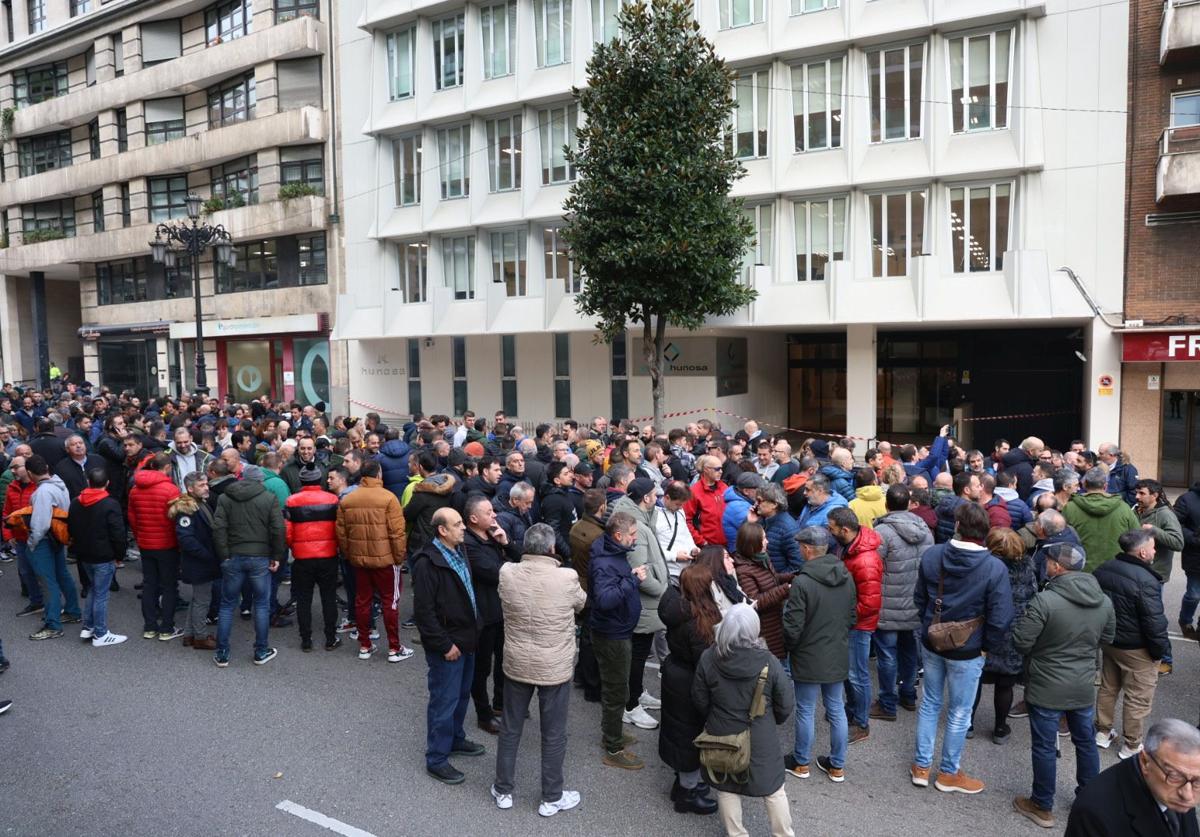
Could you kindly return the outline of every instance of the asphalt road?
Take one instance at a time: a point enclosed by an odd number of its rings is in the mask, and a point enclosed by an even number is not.
[[[36,618],[13,616],[21,605],[15,564],[5,564],[0,579],[0,634],[13,667],[0,678],[0,697],[16,701],[0,723],[0,834],[58,837],[73,835],[326,835],[334,833],[277,808],[285,800],[372,835],[576,835],[723,834],[718,818],[678,815],[665,797],[673,775],[657,758],[657,732],[635,730],[647,769],[631,773],[601,766],[598,706],[573,695],[566,787],[582,791],[582,805],[546,821],[538,816],[537,712],[526,727],[513,810],[497,811],[490,796],[496,740],[470,726],[467,733],[489,747],[485,757],[456,760],[468,781],[446,788],[424,774],[425,663],[421,653],[400,664],[358,660],[350,642],[336,653],[301,653],[295,627],[271,632],[280,656],[263,668],[251,665],[252,629],[235,619],[232,665],[223,671],[213,665],[211,654],[142,638],[133,584],[141,577],[136,562],[119,572],[124,588],[112,601],[109,626],[132,637],[122,646],[96,650],[77,642],[77,630],[47,643],[27,641]],[[916,716],[902,711],[896,723],[874,723],[870,739],[850,748],[846,783],[835,786],[818,773],[806,781],[786,779],[797,834],[870,835],[942,834],[1003,835],[1044,833],[1009,808],[1013,795],[1029,793],[1029,727],[1019,719],[1006,746],[994,746],[986,734],[968,742],[963,766],[988,784],[975,798],[913,788],[907,779]],[[1197,718],[1196,678],[1200,663],[1196,642],[1175,641],[1176,673],[1160,681],[1153,717]],[[1062,828],[1073,789],[1074,758],[1069,742],[1060,761],[1057,806]],[[760,804],[746,804],[746,825],[754,835],[768,833]],[[1178,571],[1166,591],[1173,630],[1184,579]],[[985,692],[976,724],[985,734],[991,727],[990,690]],[[1115,747],[1102,755],[1102,767],[1116,762]],[[659,683],[650,669],[646,682],[655,693]],[[827,729],[818,721],[818,742],[827,742]],[[781,727],[781,738],[790,743],[791,723]]]

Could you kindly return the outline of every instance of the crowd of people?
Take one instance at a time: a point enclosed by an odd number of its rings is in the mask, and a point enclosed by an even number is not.
[[[1012,801],[1017,814],[1052,828],[1059,737],[1075,745],[1077,789],[1066,832],[1073,835],[1127,834],[1129,819],[1154,827],[1136,833],[1197,834],[1194,806],[1200,786],[1200,731],[1181,721],[1164,718],[1146,729],[1158,680],[1174,671],[1162,586],[1180,552],[1188,584],[1177,617],[1182,636],[1195,641],[1200,589],[1200,483],[1169,505],[1161,483],[1140,476],[1116,445],[1073,442],[1061,452],[1030,436],[1014,447],[1001,438],[990,452],[962,449],[945,426],[927,447],[768,435],[752,420],[732,434],[706,419],[669,430],[598,418],[525,427],[504,417],[420,415],[389,425],[377,415],[330,418],[324,405],[137,397],[59,383],[53,393],[0,390],[4,563],[17,563],[24,615],[39,618],[30,640],[57,640],[71,624],[94,649],[122,645],[128,638],[109,627],[108,601],[130,561],[140,565],[141,638],[210,652],[217,667],[231,666],[235,615],[254,626],[253,664],[266,665],[278,655],[269,634],[297,623],[302,652],[314,651],[313,596],[319,594],[321,647],[335,653],[347,634],[364,661],[385,650],[391,664],[414,656],[400,630],[414,630],[428,670],[426,770],[447,785],[465,781],[450,759],[483,755],[487,748],[466,736],[466,717],[473,704],[476,728],[497,738],[494,801],[501,810],[513,807],[518,747],[533,696],[538,695],[542,763],[539,813],[547,817],[580,804],[580,793],[563,788],[567,714],[574,687],[598,707],[603,765],[632,771],[645,766],[633,730],[658,730],[658,757],[675,772],[669,798],[679,813],[719,814],[728,835],[743,835],[741,797],[762,797],[773,835],[793,835],[785,782],[819,773],[839,784],[852,774],[851,748],[903,711],[916,713],[910,783],[948,793],[978,794],[985,782],[963,767],[984,685],[993,687],[992,743],[1005,745],[1013,718],[1029,718],[1032,791]],[[647,663],[661,664],[660,698],[646,689]],[[1116,745],[1120,763],[1101,774],[1099,751]],[[776,726],[794,723],[792,749],[782,752]],[[400,614],[405,573],[411,578],[413,612]],[[818,703],[829,727],[828,749],[817,742]]]

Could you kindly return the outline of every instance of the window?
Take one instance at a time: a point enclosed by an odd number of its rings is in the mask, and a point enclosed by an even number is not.
[[[564,147],[576,145],[577,105],[571,104],[539,110],[539,127],[543,184],[565,183],[575,179],[574,167],[567,162]]]
[[[583,279],[577,271],[565,242],[562,238],[560,228],[556,227],[545,227],[543,231],[543,241],[545,257],[545,277],[547,281],[562,281],[565,293],[570,294],[581,292]]]
[[[537,66],[542,68],[571,62],[572,0],[534,0],[534,17]]]
[[[455,415],[460,415],[468,409],[468,394],[466,360],[466,352],[465,337],[452,337],[453,410]]]
[[[124,183],[120,185],[121,195],[121,209],[122,223],[123,227],[129,227],[131,224],[131,209],[130,188],[128,183]]]
[[[488,147],[489,175],[490,192],[506,191],[521,188],[521,126],[522,120],[520,114],[487,121],[486,128]]]
[[[319,0],[275,0],[275,21],[277,25],[299,17],[308,17],[319,18]]]
[[[24,177],[70,166],[73,162],[71,132],[67,130],[54,133],[25,138],[18,140],[18,156],[20,177]]]
[[[88,125],[88,135],[90,159],[95,160],[99,159],[101,155],[100,134],[98,118],[92,120]]]
[[[218,86],[209,89],[208,96],[209,128],[215,128],[234,124],[255,118],[256,110],[256,86],[254,74],[252,73],[225,82]]]
[[[514,416],[519,414],[518,407],[516,371],[516,356],[515,335],[502,335],[500,339],[501,347],[501,388],[502,408],[506,416]]]
[[[158,144],[184,137],[185,133],[184,104],[183,96],[174,98],[150,100],[144,102],[146,133],[146,145]]]
[[[388,65],[389,97],[392,101],[411,97],[414,92],[414,55],[415,27],[409,27],[387,35],[386,42]]]
[[[101,232],[105,231],[103,190],[96,190],[91,197],[93,228],[93,232]]]
[[[416,338],[408,338],[407,343],[408,360],[407,364],[408,382],[408,408],[410,413],[416,414],[422,412],[420,349],[420,340]]]
[[[147,291],[147,280],[144,260],[137,259],[96,264],[97,297],[99,305],[119,304],[146,300],[148,296]]]
[[[211,47],[221,43],[243,37],[252,31],[253,12],[250,0],[226,0],[208,8],[205,12],[205,21],[207,45]]]
[[[224,200],[224,208],[235,208],[258,203],[258,179],[257,160],[246,156],[210,168],[211,196]]]
[[[469,196],[470,176],[469,172],[470,158],[470,123],[458,126],[438,130],[438,150],[442,200]]]
[[[63,61],[34,67],[24,70],[18,70],[13,73],[14,93],[17,108],[48,100],[66,94],[69,88],[67,62]]]
[[[124,48],[123,33],[119,32],[111,36],[113,53],[114,68],[115,76],[121,78],[124,74]]]
[[[415,134],[392,140],[396,206],[408,206],[420,203],[421,187],[422,134]]]
[[[278,97],[278,106],[280,110],[288,110],[308,106],[319,108],[323,105],[321,74],[321,58],[311,57],[276,62]]]
[[[442,242],[443,271],[446,287],[453,289],[455,300],[469,300],[475,298],[474,279],[474,262],[475,236],[443,237]]]
[[[844,58],[838,57],[791,67],[795,148],[797,152],[820,149],[840,148],[842,144],[842,119],[845,91]]]
[[[494,283],[499,284],[503,283],[508,297],[524,297],[527,291],[526,272],[526,251],[527,243],[524,229],[512,231],[496,232],[490,233],[490,245],[492,264],[492,278]]]
[[[482,34],[483,78],[490,79],[511,75],[515,70],[516,52],[517,7],[516,0],[508,0],[508,2],[482,7],[480,11]]]
[[[743,253],[742,264],[743,281],[748,285],[753,284],[755,266],[760,265],[769,266],[771,262],[771,255],[773,239],[773,217],[774,203],[743,207],[742,213],[751,221],[755,231],[753,239],[749,240]]]
[[[89,48],[85,53],[85,78],[86,86],[91,86],[95,85],[97,81],[96,70],[96,57],[94,48]]]
[[[830,261],[842,261],[845,257],[847,210],[847,197],[838,197],[794,202],[797,281],[823,281],[827,276],[827,266]]]
[[[441,90],[463,85],[464,17],[463,12],[449,17],[434,21],[432,25],[436,89]]]
[[[924,44],[916,44],[868,53],[869,89],[871,112],[872,142],[920,138],[922,130],[922,84]]]
[[[869,200],[871,223],[872,275],[877,278],[902,277],[908,274],[909,261],[922,253],[925,224],[926,192],[922,190],[895,193],[870,195]]]
[[[44,31],[47,27],[46,4],[47,0],[28,0],[28,12],[29,34],[32,35]]]
[[[236,266],[232,268],[223,264],[215,264],[217,294],[325,284],[327,280],[327,263],[326,242],[324,232],[307,236],[293,236],[235,244]]]
[[[611,346],[611,421],[619,421],[629,417],[628,394],[628,364],[626,338],[626,332],[622,332],[613,339]]]
[[[167,221],[173,218],[187,218],[186,198],[188,194],[187,177],[182,175],[148,179],[148,185],[151,222]]]
[[[323,148],[320,144],[309,146],[293,146],[280,148],[280,175],[282,184],[301,184],[309,186],[319,195],[324,195]]]
[[[619,31],[617,17],[624,0],[591,0],[592,28],[593,42],[607,42],[616,37]],[[559,414],[564,416],[570,414]]]
[[[997,271],[1002,270],[1004,253],[1008,248],[1012,208],[1012,183],[1001,183],[976,186],[953,187],[949,188],[951,233],[954,264],[953,268],[955,273]]]
[[[1171,99],[1170,127],[1182,127],[1200,125],[1200,91],[1191,91],[1184,93],[1174,94]]]
[[[428,302],[427,276],[428,242],[421,241],[398,244],[399,267],[397,284],[392,289],[402,291],[405,303],[421,303]]]
[[[181,57],[181,28],[179,19],[160,21],[150,21],[141,24],[142,57],[144,66]]]
[[[76,231],[74,200],[68,197],[67,199],[51,201],[22,206],[22,231],[27,240],[31,234],[42,232],[57,232],[66,237],[75,237]]]
[[[570,351],[570,335],[566,333],[554,333],[553,340],[554,389],[555,416],[561,418],[572,417],[571,400]]]
[[[5,22],[5,34],[7,43],[11,43],[14,40],[15,32],[13,10],[13,0],[0,0],[3,7]]]
[[[117,145],[119,153],[127,151],[128,146],[127,110],[124,107],[114,110],[114,115],[117,137]]]
[[[733,94],[735,102],[732,130],[726,136],[726,147],[739,158],[755,158],[767,156],[769,104],[769,71],[765,69],[740,72],[734,82]]]
[[[92,11],[93,0],[70,0],[70,16],[75,17]]]
[[[839,0],[791,0],[791,15],[797,15],[812,12],[838,8],[839,4]]]
[[[326,284],[328,280],[326,239],[323,232],[312,236],[303,236],[298,239],[298,269],[297,274],[298,284],[302,286],[321,285]],[[283,270],[282,280],[285,285],[289,285],[289,260],[285,257],[282,264]]]
[[[951,101],[954,133],[1007,128],[1011,58],[1012,30],[1006,30],[967,37],[948,39],[950,61]]]
[[[764,0],[718,0],[720,29],[727,29],[761,23],[765,20]]]

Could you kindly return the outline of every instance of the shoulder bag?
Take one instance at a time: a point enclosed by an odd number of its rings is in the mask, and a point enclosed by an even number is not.
[[[944,583],[944,564],[939,567],[937,598],[934,601],[934,611],[931,624],[926,632],[928,643],[934,651],[943,653],[957,650],[963,647],[973,634],[983,625],[984,619],[982,615],[963,621],[943,622],[941,618],[943,607]]]
[[[739,733],[726,735],[713,735],[704,730],[692,741],[698,750],[701,764],[708,774],[710,781],[715,784],[747,784],[750,778],[751,748],[751,728],[754,720],[764,715],[766,710],[764,694],[770,667],[764,666],[758,676],[749,711],[747,728]]]

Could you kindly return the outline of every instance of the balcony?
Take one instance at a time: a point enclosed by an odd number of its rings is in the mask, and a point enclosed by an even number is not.
[[[1156,200],[1160,203],[1170,198],[1200,194],[1200,125],[1169,128],[1163,131],[1159,144],[1159,157],[1156,180]]]
[[[1194,60],[1200,53],[1200,0],[1165,0],[1161,25],[1160,54],[1160,66],[1182,61]]]

